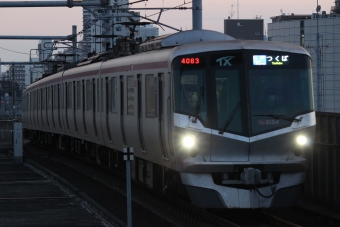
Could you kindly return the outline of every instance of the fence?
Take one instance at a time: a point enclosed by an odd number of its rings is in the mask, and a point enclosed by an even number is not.
[[[316,112],[316,134],[314,144],[314,149],[310,161],[310,167],[307,173],[305,188],[305,195],[313,200],[322,204],[334,207],[340,207],[340,134],[340,114],[338,113]]]

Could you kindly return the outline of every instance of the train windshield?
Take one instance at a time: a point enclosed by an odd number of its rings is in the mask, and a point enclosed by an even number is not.
[[[205,68],[206,64],[204,56],[195,56],[180,58],[176,61],[177,65],[176,76],[175,80],[176,86],[176,110],[177,112],[186,114],[196,119],[199,118],[203,124],[207,122],[207,76]]]
[[[298,115],[313,111],[312,77],[310,57],[304,55],[281,52],[253,50],[234,50],[182,56],[175,59],[173,63],[175,88],[175,112],[185,114],[200,120],[204,126],[215,129],[222,133],[227,132],[247,136],[251,136],[290,126]]]
[[[248,62],[249,68],[248,73],[251,131],[253,135],[276,129],[290,126],[292,122],[297,121],[296,117],[301,114],[313,111],[312,77],[311,64],[309,57],[302,55],[289,53],[275,52],[264,52],[254,51],[248,53]]]

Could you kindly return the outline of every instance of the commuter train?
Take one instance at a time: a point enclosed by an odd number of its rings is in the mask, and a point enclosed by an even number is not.
[[[133,147],[134,159],[131,164],[132,178],[158,190],[171,190],[188,195],[194,205],[204,208],[261,208],[293,206],[297,200],[303,184],[314,137],[316,123],[313,98],[311,57],[308,52],[300,46],[275,42],[236,40],[229,36],[216,32],[204,30],[193,30],[162,36],[135,46],[122,42],[119,52],[113,51],[94,56],[72,68],[60,70],[29,85],[23,94],[23,106],[22,119],[25,136],[34,141],[81,155],[109,168],[124,169],[123,147]]]

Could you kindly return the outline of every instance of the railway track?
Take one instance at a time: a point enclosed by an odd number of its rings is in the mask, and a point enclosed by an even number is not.
[[[125,186],[125,178],[122,174],[109,172],[88,163],[84,163],[73,158],[55,153],[45,149],[38,148],[30,144],[25,146],[25,161],[26,165],[40,172],[72,194],[78,197],[80,202],[91,209],[95,215],[109,223],[113,226],[126,226],[125,222],[126,218],[126,199],[120,198],[125,196],[126,191]],[[225,227],[236,227],[240,226],[245,227],[265,227],[269,226],[286,227],[297,227],[300,226],[264,212],[250,211],[246,215],[240,210],[229,211],[227,210],[205,210],[197,208],[185,201],[160,193],[154,191],[147,187],[136,182],[132,182],[133,209],[133,226],[159,226],[161,221],[163,226],[174,226]],[[145,207],[152,213],[157,215],[159,219],[152,221],[144,217]],[[113,198],[113,204],[107,197],[117,196],[118,199]],[[90,183],[87,177],[98,183]],[[90,184],[94,187],[88,188],[86,184]]]

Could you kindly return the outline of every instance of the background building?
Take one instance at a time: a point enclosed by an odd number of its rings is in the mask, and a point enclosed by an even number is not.
[[[83,12],[83,33],[84,37],[82,43],[79,48],[83,50],[83,56],[85,59],[88,53],[96,52],[97,53],[105,51],[107,47],[107,43],[110,43],[110,48],[114,45],[116,44],[116,40],[120,38],[130,36],[131,32],[132,32],[130,28],[123,23],[135,21],[139,23],[140,18],[129,13],[128,14],[129,0],[114,0],[114,4],[117,4],[118,7],[114,10],[110,10],[105,8],[97,7],[84,7]],[[140,30],[140,26],[136,26],[134,33],[134,37],[137,38],[141,36],[139,34]],[[138,15],[141,14],[138,12],[132,12]]]
[[[224,20],[224,33],[237,39],[252,40],[264,40],[264,23],[263,19],[228,19]]]
[[[340,14],[334,14],[339,12],[339,0],[336,0],[336,5],[331,10],[332,13],[328,14],[323,10],[319,16],[317,14],[307,15],[296,15],[292,14],[288,15],[283,14],[283,15],[272,17],[272,23],[268,23],[268,40],[271,41],[285,42],[300,45],[307,49],[311,55],[313,63],[313,73],[314,89],[315,103],[317,103],[317,49],[317,31],[319,31],[320,37],[321,67],[321,99],[321,107],[320,111],[329,112],[340,112],[340,67],[339,63],[340,55]]]
[[[148,25],[144,26],[140,26],[139,31],[140,31],[138,35],[138,37],[141,37],[144,42],[148,37],[158,37],[159,35],[159,29],[155,27],[152,26],[154,25]]]

